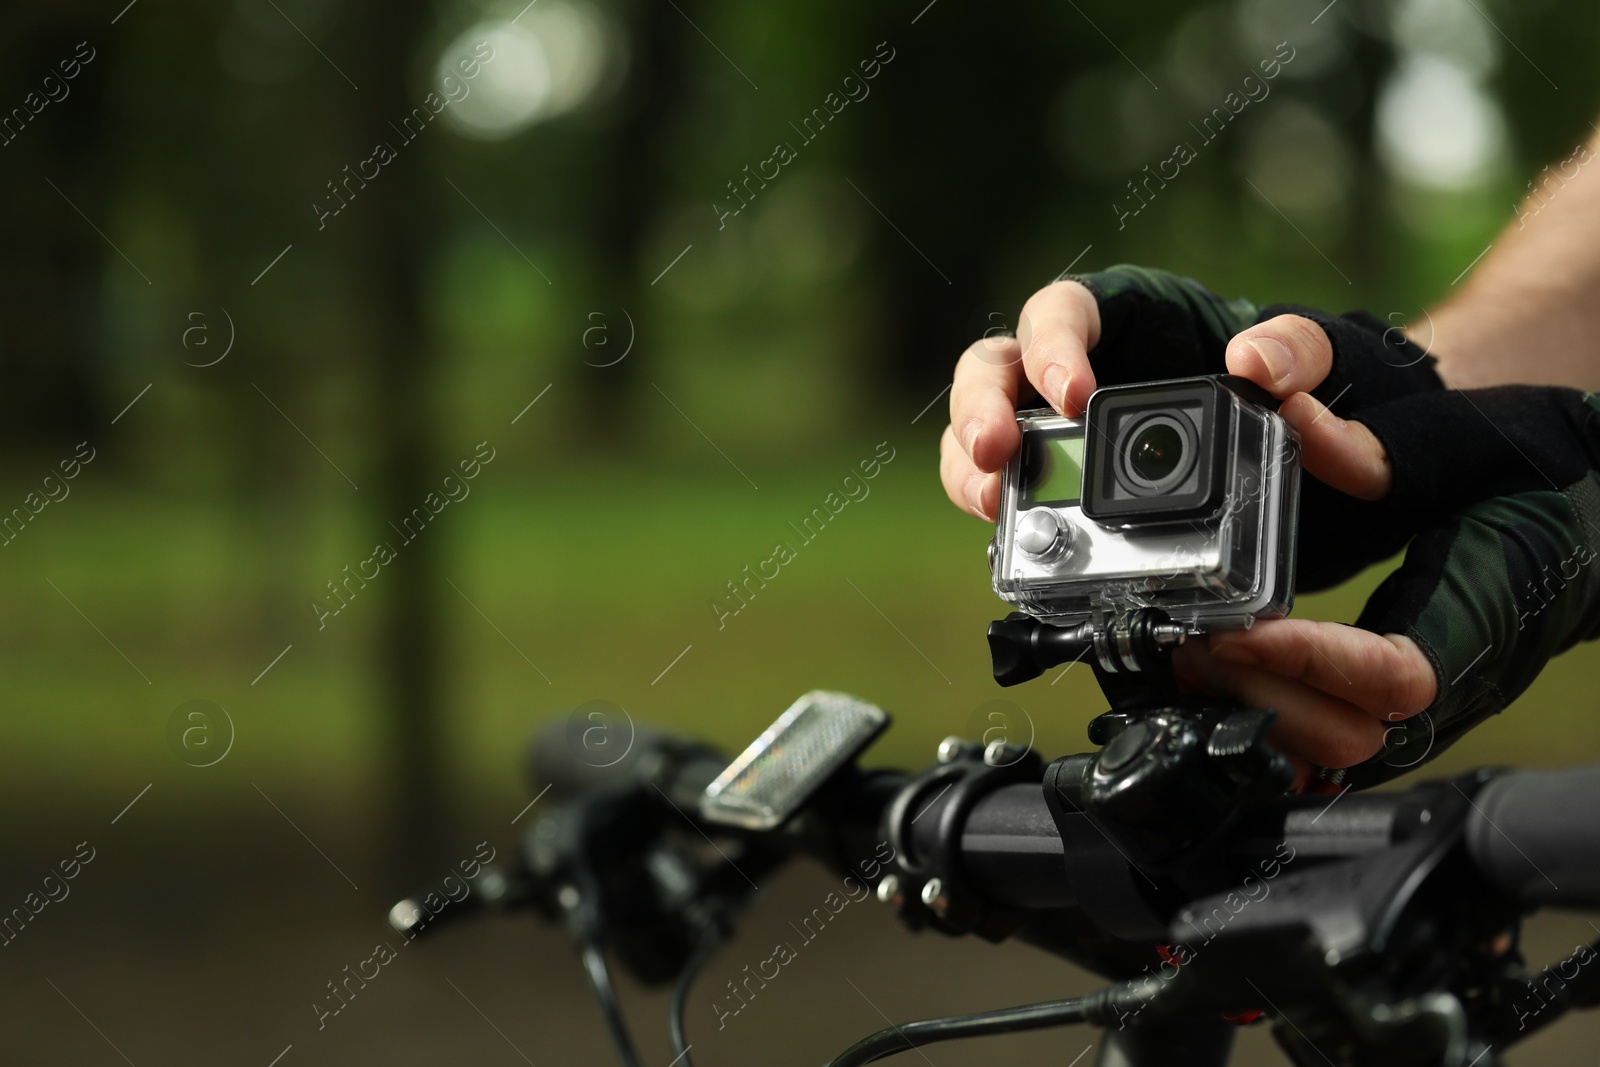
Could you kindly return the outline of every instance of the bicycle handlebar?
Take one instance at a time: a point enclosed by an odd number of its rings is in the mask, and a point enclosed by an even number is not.
[[[1465,829],[1467,847],[1476,867],[1489,882],[1524,904],[1584,907],[1600,906],[1600,768],[1587,767],[1553,772],[1507,772],[1493,779],[1471,799],[1474,809]]]
[[[1600,767],[1559,771],[1516,771],[1499,773],[1476,793],[1464,835],[1472,862],[1486,880],[1512,898],[1530,906],[1600,907]],[[1018,782],[994,787],[977,801],[963,820],[959,859],[975,885],[997,904],[1033,911],[1077,904],[1070,867],[1119,861],[1115,846],[1096,832],[1075,843],[1071,862],[1038,783]],[[1273,843],[1286,842],[1300,854],[1327,860],[1385,850],[1407,833],[1407,793],[1354,793],[1332,802],[1322,797],[1289,797],[1263,808],[1235,837],[1235,850],[1242,855],[1270,850]],[[530,749],[530,778],[568,795],[627,782],[654,781],[685,813],[693,811],[693,796],[726,764],[725,759],[706,747],[640,727],[627,754],[613,763],[574,757],[571,737],[555,729],[543,732]],[[915,816],[907,842],[912,851],[929,851],[945,800],[937,797]],[[862,822],[876,819],[858,810]]]
[[[679,1033],[686,984],[754,895],[754,882],[800,852],[869,881],[908,924],[999,940],[1013,936],[1121,981],[1104,991],[1109,1003],[1151,1027],[1259,1007],[1260,989],[1234,981],[1240,974],[1267,982],[1301,1022],[1329,1040],[1351,1039],[1366,1049],[1397,1048],[1408,1026],[1460,1030],[1456,1000],[1419,1001],[1375,1030],[1334,992],[1341,955],[1365,944],[1372,953],[1471,954],[1515,920],[1518,907],[1600,905],[1600,768],[1473,775],[1398,792],[1276,797],[1251,803],[1189,865],[1145,868],[1116,844],[1115,829],[1058,788],[1077,755],[1045,767],[1035,753],[1003,747],[978,761],[969,743],[920,775],[842,767],[791,819],[771,831],[724,825],[702,816],[699,797],[728,761],[703,745],[630,725],[622,745],[608,752],[570,724],[542,732],[529,752],[529,777],[538,796],[553,787],[512,868],[485,873],[481,903],[494,907],[532,906],[553,920],[565,916],[592,967],[603,972],[602,944],[646,984],[677,978],[675,1018]],[[932,1022],[887,1030],[860,1044],[840,1062],[863,1063],[894,1050],[951,1037],[1104,1018],[1075,1000]],[[1205,948],[1199,967],[1183,967],[1179,982],[1149,978],[1155,944],[1186,942],[1185,922]],[[1269,882],[1292,860],[1293,866],[1237,920],[1239,873],[1254,869]],[[1516,1026],[1484,1015],[1471,1030],[1508,1044],[1521,1035]],[[1474,966],[1495,971],[1502,964],[1480,953]],[[613,1002],[606,1019],[625,1034]],[[698,845],[723,840],[710,857]],[[1418,898],[1424,880],[1436,889]]]

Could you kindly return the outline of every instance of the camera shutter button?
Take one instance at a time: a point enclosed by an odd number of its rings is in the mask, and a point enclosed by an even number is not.
[[[1019,520],[1016,535],[1016,543],[1019,549],[1028,556],[1040,559],[1049,559],[1064,555],[1070,546],[1070,530],[1058,513],[1049,508],[1035,508],[1026,512]]]

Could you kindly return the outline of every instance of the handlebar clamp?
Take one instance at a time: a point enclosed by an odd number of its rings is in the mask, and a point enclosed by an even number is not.
[[[1043,776],[1043,761],[1033,749],[996,742],[983,749],[951,737],[939,747],[940,762],[902,788],[885,811],[882,829],[896,856],[895,883],[879,897],[898,900],[900,918],[914,929],[927,925],[951,935],[974,934],[996,943],[1011,935],[1023,919],[1019,913],[990,904],[969,885],[960,861],[962,832],[969,814],[980,799],[999,787],[1019,782],[1038,783]]]

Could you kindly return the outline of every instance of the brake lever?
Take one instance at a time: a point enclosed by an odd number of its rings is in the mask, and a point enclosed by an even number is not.
[[[505,912],[535,905],[537,896],[532,878],[523,867],[484,863],[474,877],[457,879],[452,876],[421,887],[398,902],[389,910],[387,918],[390,927],[411,941],[442,924],[451,924],[486,911]]]

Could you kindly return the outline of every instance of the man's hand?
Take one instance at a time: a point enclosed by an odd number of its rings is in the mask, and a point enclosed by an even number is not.
[[[958,507],[988,521],[995,521],[1001,470],[1021,445],[1015,419],[1021,400],[1039,397],[1063,415],[1080,416],[1097,384],[1089,356],[1100,340],[1100,318],[1097,299],[1083,283],[1064,280],[1039,291],[1023,306],[1017,337],[987,337],[970,346],[957,363],[950,396],[951,421],[941,440],[941,477],[948,496]],[[1300,315],[1283,314],[1243,329],[1226,344],[1225,369],[1257,384],[1283,402],[1279,412],[1302,436],[1304,469],[1332,488],[1363,500],[1381,499],[1389,489],[1389,465],[1383,446],[1361,423],[1340,419],[1311,394],[1328,376],[1334,357],[1328,334],[1315,322]],[[1135,364],[1141,352],[1108,353],[1106,358]]]
[[[1021,445],[1015,414],[1037,396],[1063,415],[1080,416],[1097,385],[1096,367],[1112,383],[1223,371],[1247,378],[1281,401],[1280,413],[1301,435],[1303,469],[1333,492],[1368,502],[1387,496],[1393,478],[1387,450],[1364,424],[1335,415],[1311,393],[1331,384],[1353,412],[1361,401],[1375,404],[1439,385],[1414,349],[1391,359],[1407,342],[1375,322],[1328,320],[1328,330],[1308,316],[1291,313],[1262,316],[1252,304],[1223,301],[1183,280],[1134,268],[1115,268],[1089,285],[1073,280],[1054,283],[1032,296],[1021,312],[1017,337],[988,337],[970,346],[957,363],[950,398],[951,421],[941,440],[941,479],[955,505],[990,522],[998,509],[1000,472]],[[1431,662],[1410,639],[1336,624],[1283,621],[1187,646],[1177,662],[1188,683],[1229,695],[1247,705],[1279,708],[1275,738],[1297,764],[1302,781],[1313,766],[1346,767],[1378,754],[1395,723],[1418,713],[1433,700],[1437,683]],[[1329,329],[1340,335],[1344,352],[1342,382],[1328,382],[1337,357]]]
[[[1284,619],[1260,622],[1250,629],[1192,639],[1175,651],[1174,664],[1181,680],[1194,687],[1225,696],[1245,707],[1277,709],[1278,715],[1271,737],[1297,767],[1296,788],[1301,788],[1317,767],[1345,768],[1366,761],[1382,752],[1399,725],[1433,704],[1438,686],[1432,663],[1411,638],[1397,634],[1379,634],[1339,623]]]

